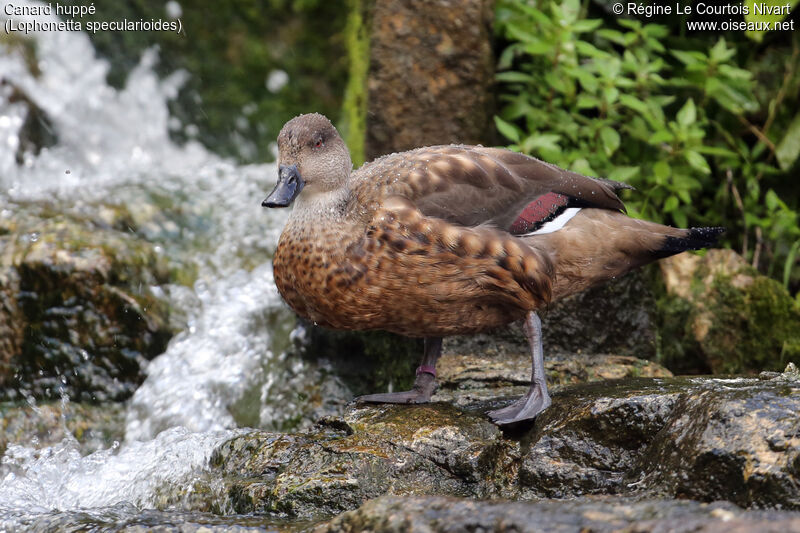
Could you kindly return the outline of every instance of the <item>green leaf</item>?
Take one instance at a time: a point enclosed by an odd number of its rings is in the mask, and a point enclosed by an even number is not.
[[[596,176],[597,174],[585,158],[579,158],[574,161],[570,167],[571,171],[587,176]]]
[[[519,47],[516,43],[515,45],[508,46],[501,54],[499,59],[497,68],[501,70],[509,68],[512,66],[514,57]]]
[[[690,98],[679,111],[677,115],[677,121],[681,126],[686,127],[692,124],[696,121],[696,111],[693,99]]]
[[[511,71],[497,73],[495,77],[498,81],[505,82],[532,82],[536,79],[533,76],[519,72]]]
[[[669,28],[666,26],[658,24],[648,24],[643,27],[643,33],[648,36],[659,39],[669,36]]]
[[[668,179],[670,175],[670,168],[668,164],[664,161],[657,161],[653,166],[653,174],[656,180],[656,183],[661,184],[665,183]]]
[[[559,151],[560,149],[557,143],[560,139],[560,136],[556,134],[535,134],[526,138],[522,143],[523,152],[524,151],[528,153],[538,150],[546,150]]]
[[[515,40],[524,43],[535,42],[539,42],[542,40],[534,34],[528,31],[513,23],[506,24],[506,32],[509,37]]]
[[[666,129],[660,129],[651,135],[648,142],[652,145],[659,145],[663,143],[671,143],[674,139],[674,135]]]
[[[596,97],[584,94],[580,94],[577,99],[576,106],[580,109],[595,109],[600,107],[600,101]]]
[[[622,33],[616,30],[608,29],[603,29],[597,30],[596,35],[606,39],[620,45],[627,45],[625,38]]]
[[[683,153],[686,159],[690,166],[703,173],[704,174],[710,174],[711,170],[707,162],[703,156],[696,151],[691,150],[687,150]]]
[[[595,93],[597,91],[599,82],[597,80],[594,75],[587,71],[579,67],[574,70],[573,75],[577,78],[582,87],[587,91],[591,93]]]
[[[545,41],[537,41],[533,42],[525,43],[522,50],[528,54],[534,56],[549,55],[553,53],[555,49],[553,43]]]
[[[520,143],[520,132],[518,128],[512,124],[505,121],[499,117],[495,115],[494,120],[497,128],[500,133],[510,140],[516,143]]]
[[[796,240],[791,247],[784,264],[783,281],[784,287],[788,289],[790,278],[791,273],[797,257],[798,250],[800,247],[800,240]]]
[[[765,203],[767,207],[770,211],[774,211],[779,205],[780,200],[774,190],[769,189],[765,196]]]
[[[608,174],[608,178],[616,181],[627,182],[639,173],[641,167],[635,166],[617,166]]]
[[[717,146],[702,146],[695,149],[702,154],[709,155],[724,157],[735,158],[739,156],[734,152],[725,148]]]
[[[672,214],[673,219],[678,227],[682,227],[684,228],[688,226],[687,217],[685,213],[682,209],[676,209]]]
[[[594,30],[601,26],[603,22],[601,19],[586,19],[575,22],[572,26],[572,30],[576,33],[580,33],[589,32]]]
[[[620,93],[619,89],[612,87],[606,87],[603,91],[603,95],[605,99],[608,104],[612,104],[617,101],[618,97],[619,97]]]
[[[800,155],[800,112],[794,118],[787,129],[786,133],[776,147],[776,156],[780,166],[784,171],[788,171],[794,164]]]
[[[593,45],[587,42],[583,41],[578,41],[574,43],[578,52],[582,55],[590,57],[597,59],[607,59],[612,57],[610,54],[597,48]]]
[[[610,156],[620,147],[620,137],[617,131],[610,127],[606,126],[600,130],[600,135],[606,155]]]
[[[571,26],[578,18],[580,10],[580,0],[564,0],[560,6],[559,5],[562,22],[564,25]]]
[[[663,211],[668,213],[674,211],[679,205],[679,200],[676,196],[672,195],[666,199],[663,207]]]
[[[702,53],[695,51],[688,51],[672,50],[671,52],[677,59],[683,63],[688,66],[693,65],[704,64],[706,58]]]
[[[647,114],[647,105],[641,100],[631,95],[625,94],[620,94],[619,100],[621,104],[642,114]]]
[[[727,61],[735,55],[735,48],[728,48],[724,38],[720,38],[717,42],[711,49],[709,52],[709,58],[716,63],[722,63]]]

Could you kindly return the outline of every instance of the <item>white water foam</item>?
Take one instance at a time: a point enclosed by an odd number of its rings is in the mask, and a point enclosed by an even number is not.
[[[191,491],[192,482],[207,464],[215,448],[236,434],[232,431],[193,433],[183,428],[172,428],[150,441],[133,443],[120,447],[116,446],[81,457],[77,441],[68,438],[55,446],[39,449],[16,445],[10,445],[3,458],[2,498],[0,498],[0,526],[10,526],[3,522],[3,514],[15,516],[108,507],[124,502],[139,508],[157,507],[158,488],[180,485]]]

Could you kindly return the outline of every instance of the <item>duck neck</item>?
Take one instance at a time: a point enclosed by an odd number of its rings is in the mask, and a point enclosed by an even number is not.
[[[317,226],[323,221],[336,222],[342,219],[349,194],[349,190],[345,188],[340,188],[329,191],[315,192],[308,194],[301,194],[294,203],[294,207],[289,219],[290,223],[309,224]]]

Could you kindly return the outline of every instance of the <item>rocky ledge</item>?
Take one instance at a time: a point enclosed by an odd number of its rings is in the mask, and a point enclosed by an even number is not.
[[[387,494],[398,496],[438,496],[516,500],[582,498],[617,496],[631,502],[675,498],[709,502],[724,500],[742,507],[800,509],[800,372],[791,364],[785,373],[752,378],[630,378],[562,387],[554,396],[553,405],[531,425],[502,431],[488,421],[485,411],[503,405],[525,388],[514,385],[468,395],[457,406],[442,401],[420,406],[385,406],[351,407],[340,417],[322,419],[312,431],[295,434],[252,432],[235,437],[219,448],[212,459],[214,483],[195,487],[194,494],[217,494],[202,510],[267,513],[294,519],[313,519],[356,509],[367,501]],[[372,504],[412,515],[422,500],[385,499]],[[483,517],[479,503],[452,501],[449,512],[458,514],[459,506],[467,506]],[[341,520],[367,520],[370,506]],[[500,511],[486,509],[487,517]],[[613,507],[606,513],[624,513]]]

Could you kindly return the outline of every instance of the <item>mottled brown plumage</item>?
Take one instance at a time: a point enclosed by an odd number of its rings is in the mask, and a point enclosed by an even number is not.
[[[321,325],[339,329],[382,329],[405,335],[430,338],[484,331],[524,318],[550,302],[622,274],[635,267],[683,249],[708,245],[710,236],[629,218],[616,192],[627,186],[615,182],[589,178],[507,150],[477,146],[433,146],[385,156],[352,172],[348,150],[330,122],[320,114],[302,115],[287,123],[278,138],[281,181],[264,205],[283,206],[298,198],[274,254],[274,277],[280,293],[297,313]],[[536,217],[561,217],[567,208],[571,217],[559,230],[546,233],[513,234],[546,222]],[[525,208],[533,222],[520,219]]]

